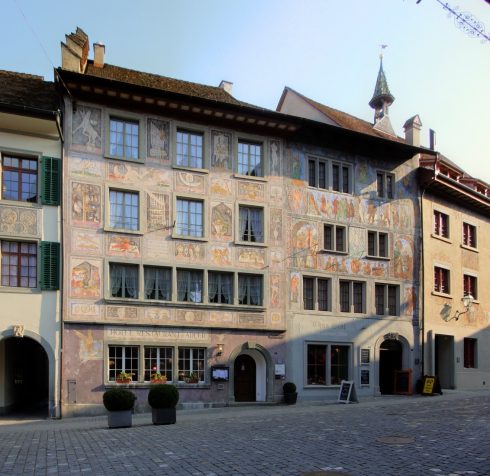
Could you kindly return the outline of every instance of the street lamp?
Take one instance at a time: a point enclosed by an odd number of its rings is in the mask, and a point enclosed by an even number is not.
[[[474,301],[474,297],[471,294],[467,294],[462,298],[462,302],[465,309],[464,311],[456,311],[454,315],[450,317],[447,316],[449,316],[449,312],[445,313],[443,313],[443,319],[447,322],[448,322],[453,319],[457,321],[461,315],[465,314],[469,311],[472,306]]]

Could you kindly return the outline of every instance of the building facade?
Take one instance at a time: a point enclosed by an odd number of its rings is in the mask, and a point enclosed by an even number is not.
[[[60,415],[60,376],[61,294],[59,289],[60,273],[61,213],[60,208],[61,142],[62,138],[58,96],[53,83],[45,82],[42,77],[4,71],[0,71],[0,173],[2,186],[0,200],[0,253],[1,257],[0,286],[0,414],[26,410],[39,410],[41,415],[56,417]]]
[[[489,232],[490,202],[489,185],[468,175],[458,166],[442,156],[435,158],[422,156],[420,160],[421,174],[424,254],[423,259],[424,289],[424,372],[429,375],[438,375],[442,389],[473,389],[484,388],[489,384],[490,370],[490,301],[486,291],[490,285],[490,276],[488,272],[488,257],[490,250]]]

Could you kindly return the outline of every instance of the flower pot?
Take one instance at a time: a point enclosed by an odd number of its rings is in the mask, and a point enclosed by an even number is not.
[[[297,392],[293,392],[295,393],[285,393],[284,396],[284,402],[289,405],[294,404],[297,402]]]
[[[109,428],[115,428],[132,427],[132,410],[124,410],[122,411],[109,411],[108,416],[108,424]]]
[[[176,407],[172,408],[152,408],[152,421],[154,425],[161,425],[176,424]]]
[[[116,383],[123,384],[128,384],[132,382],[132,379],[130,378],[128,379],[116,379]]]

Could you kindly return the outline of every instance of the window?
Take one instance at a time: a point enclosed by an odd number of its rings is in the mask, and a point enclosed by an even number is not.
[[[304,309],[308,310],[331,311],[331,280],[327,279],[312,277],[303,277],[303,299]]]
[[[365,312],[365,293],[364,291],[365,283],[354,281],[340,281],[339,286],[339,292],[340,312],[361,313]]]
[[[176,234],[181,236],[198,237],[204,237],[204,225],[203,202],[199,200],[194,200],[183,198],[177,198],[177,213]]]
[[[368,257],[387,258],[388,256],[388,234],[375,231],[368,231]]]
[[[476,227],[473,225],[464,222],[463,225],[463,245],[474,248],[476,248],[477,244],[476,235]]]
[[[38,186],[37,182],[38,172],[38,161],[34,159],[15,157],[5,155],[2,159],[2,198],[6,200],[11,200],[29,202],[38,202]]]
[[[377,171],[377,193],[378,197],[383,198],[393,199],[394,195],[394,175],[384,172]]]
[[[177,148],[176,153],[176,164],[179,166],[193,168],[204,168],[203,161],[203,135],[199,133],[183,130],[177,130],[176,139],[176,144]]]
[[[233,273],[215,272],[210,271],[208,274],[208,299],[210,303],[229,304],[233,304]]]
[[[341,381],[349,379],[349,346],[332,344],[307,344],[307,385],[340,385]]]
[[[109,145],[110,155],[118,158],[138,160],[139,155],[139,123],[136,121],[132,121],[111,117],[110,120],[110,130]]]
[[[332,188],[334,191],[346,193],[351,193],[351,170],[350,166],[334,163],[332,166]]]
[[[205,382],[205,348],[184,348],[179,348],[178,373],[178,381],[188,381]]]
[[[171,301],[171,269],[162,267],[144,266],[144,287],[145,299]]]
[[[109,267],[110,277],[110,293],[111,297],[127,298],[138,299],[138,265],[131,265],[115,263],[110,263]]]
[[[139,229],[139,192],[132,192],[116,190],[109,190],[110,212],[110,228],[135,231]]]
[[[203,272],[198,270],[193,270],[177,269],[177,297],[178,301],[187,302],[200,303],[202,302],[203,280]]]
[[[324,249],[327,250],[337,252],[347,252],[347,228],[344,226],[335,225],[331,224],[325,224],[324,227]]]
[[[151,381],[151,376],[155,373],[160,373],[161,375],[166,377],[168,382],[173,381],[173,348],[169,347],[144,347],[144,381]]]
[[[239,240],[241,241],[263,243],[264,241],[264,211],[262,208],[246,206],[239,206]]]
[[[263,286],[263,277],[259,275],[243,274],[238,274],[238,296],[240,305],[247,305],[262,306],[263,298],[262,292]]]
[[[442,293],[449,294],[450,292],[450,277],[449,270],[444,268],[438,267],[434,267],[434,291]]]
[[[376,315],[384,315],[399,316],[399,286],[395,285],[381,284],[375,284],[375,299]]]
[[[477,339],[471,338],[464,338],[464,368],[477,368]]]
[[[36,288],[38,284],[37,269],[37,244],[27,242],[1,241],[1,286],[13,287]]]
[[[434,234],[441,237],[449,238],[449,216],[441,212],[434,210]]]
[[[237,153],[238,159],[238,174],[244,175],[262,177],[264,176],[263,160],[262,153],[262,144],[239,140]]]
[[[119,374],[122,372],[131,373],[133,382],[139,380],[139,346],[109,346],[109,363],[108,367],[109,371],[109,381],[115,381]]]
[[[464,296],[466,296],[471,295],[474,299],[478,299],[477,293],[478,295],[477,284],[477,279],[475,276],[464,274],[463,276]]]
[[[309,158],[308,165],[308,185],[312,187],[316,187],[322,189],[328,189],[328,161],[317,158]]]

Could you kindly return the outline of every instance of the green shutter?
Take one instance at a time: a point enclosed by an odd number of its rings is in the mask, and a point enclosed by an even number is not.
[[[60,271],[60,243],[56,242],[49,242],[43,241],[41,244],[41,255],[40,284],[41,290],[58,290],[60,281],[59,277]]]
[[[41,202],[45,205],[60,205],[60,190],[61,160],[56,158],[48,157],[42,157],[41,164],[41,169],[42,173],[41,180]]]

